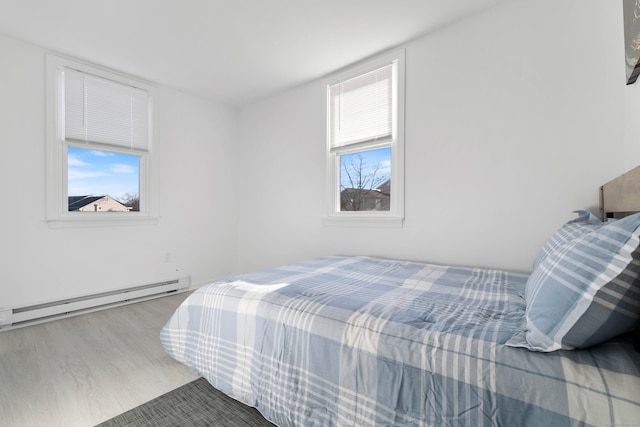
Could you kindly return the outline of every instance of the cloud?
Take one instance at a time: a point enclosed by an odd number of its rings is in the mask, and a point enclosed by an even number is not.
[[[85,162],[76,156],[70,154],[68,157],[68,165],[71,167],[79,167],[88,166],[88,163]]]
[[[93,155],[97,157],[108,157],[113,156],[116,154],[110,152],[94,150],[90,150],[89,152]]]
[[[130,174],[135,172],[136,170],[133,166],[125,164],[112,164],[110,167],[111,172],[121,174]]]
[[[69,168],[68,173],[68,181],[78,180],[82,180],[86,179],[97,178],[106,176],[106,174],[102,172],[96,171],[89,171],[77,169]]]
[[[381,174],[390,175],[391,171],[391,161],[389,160],[384,160],[379,163],[379,167],[378,172]]]

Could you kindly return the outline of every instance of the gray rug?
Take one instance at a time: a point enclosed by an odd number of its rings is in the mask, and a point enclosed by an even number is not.
[[[255,408],[248,407],[213,388],[204,378],[200,378],[100,424],[98,427],[172,426],[275,426],[264,418]]]

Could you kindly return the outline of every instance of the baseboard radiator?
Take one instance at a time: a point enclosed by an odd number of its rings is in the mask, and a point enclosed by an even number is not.
[[[190,277],[184,277],[170,280],[106,292],[44,303],[6,309],[0,309],[0,331],[41,323],[62,318],[133,303],[187,291],[190,285]]]

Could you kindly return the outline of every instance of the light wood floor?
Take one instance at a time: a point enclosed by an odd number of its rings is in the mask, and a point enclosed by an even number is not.
[[[197,378],[188,368],[169,357],[162,348],[159,339],[159,332],[177,306],[187,297],[188,292],[166,297],[9,331],[0,332],[0,426],[93,426]]]

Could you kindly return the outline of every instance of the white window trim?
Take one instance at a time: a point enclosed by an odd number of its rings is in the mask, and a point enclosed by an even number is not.
[[[355,65],[330,76],[322,83],[325,117],[326,138],[326,199],[327,213],[322,219],[322,224],[330,226],[365,227],[387,227],[402,228],[404,219],[404,121],[405,99],[405,49],[399,49]],[[391,203],[389,211],[364,212],[360,211],[356,212],[352,211],[346,212],[340,211],[340,193],[337,191],[340,171],[337,162],[338,156],[331,149],[330,132],[328,114],[328,87],[336,83],[367,73],[390,63],[397,61],[397,83],[394,104],[396,117],[393,121],[393,137],[391,143],[383,143],[382,146],[391,146],[391,167],[392,171],[391,186]],[[354,145],[354,151],[361,147]],[[372,143],[371,149],[375,148]]]
[[[47,134],[47,220],[50,227],[89,227],[143,225],[158,223],[158,189],[156,173],[158,160],[157,143],[157,121],[154,116],[157,110],[157,97],[155,93],[155,86],[147,82],[79,60],[66,57],[56,54],[46,53],[46,82],[47,98],[46,102]],[[146,90],[151,94],[151,113],[150,146],[148,154],[141,157],[139,174],[140,182],[141,212],[68,212],[67,175],[68,171],[67,146],[72,144],[62,142],[64,124],[62,115],[63,107],[62,87],[58,80],[58,71],[61,67],[74,69]],[[109,147],[109,151],[120,151],[116,148]]]

